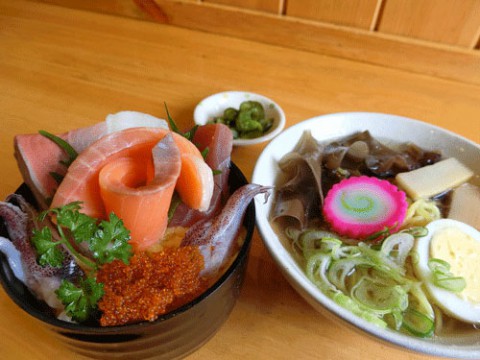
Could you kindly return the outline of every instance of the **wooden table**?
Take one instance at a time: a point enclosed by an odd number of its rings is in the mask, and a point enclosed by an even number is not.
[[[476,142],[480,143],[480,87],[279,47],[157,24],[73,10],[21,0],[0,0],[0,154],[2,169],[0,180],[0,199],[14,191],[22,180],[13,157],[12,139],[16,133],[31,133],[41,129],[58,132],[102,121],[107,114],[125,110],[137,110],[165,118],[164,101],[179,124],[185,128],[191,125],[194,106],[203,98],[219,91],[237,89],[253,91],[266,95],[281,104],[287,114],[287,126],[317,115],[349,111],[369,111],[397,114],[423,120],[456,132]],[[313,310],[282,278],[256,232],[254,239],[245,284],[240,298],[230,318],[213,339],[188,358],[192,360],[211,359],[372,359],[411,360],[432,358],[385,345],[333,322]],[[0,359],[78,359],[82,357],[68,351],[48,333],[36,326],[36,322],[17,308],[4,292],[0,290]],[[233,149],[233,160],[250,179],[256,159],[266,144]]]

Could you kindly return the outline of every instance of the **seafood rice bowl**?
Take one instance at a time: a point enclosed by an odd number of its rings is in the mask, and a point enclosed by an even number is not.
[[[227,318],[239,294],[243,279],[254,226],[253,196],[268,193],[268,188],[248,183],[239,169],[230,161],[231,139],[230,131],[219,126],[200,127],[182,134],[169,117],[171,130],[165,121],[134,112],[123,112],[108,117],[105,122],[59,135],[47,133],[20,135],[15,138],[15,152],[25,183],[0,205],[0,281],[5,291],[16,304],[51,330],[71,349],[85,356],[99,358],[181,358],[194,351],[211,338]],[[38,147],[51,147],[47,161],[40,168],[31,154],[39,154]],[[47,174],[57,173],[55,183]]]

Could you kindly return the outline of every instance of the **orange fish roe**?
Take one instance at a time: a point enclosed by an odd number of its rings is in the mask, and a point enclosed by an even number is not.
[[[157,317],[174,309],[192,300],[206,290],[207,284],[200,278],[199,274],[204,265],[204,259],[197,247],[187,246],[179,248],[166,248],[162,251],[157,253],[138,253],[131,258],[129,266],[117,260],[102,267],[97,274],[97,281],[104,283],[104,289],[105,293],[98,305],[102,313],[100,324],[104,326],[113,326],[142,321],[154,321]]]

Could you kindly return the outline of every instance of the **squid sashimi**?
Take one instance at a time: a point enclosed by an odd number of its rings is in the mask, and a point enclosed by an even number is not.
[[[60,284],[63,279],[72,279],[83,275],[83,272],[73,259],[68,253],[64,252],[65,258],[61,267],[42,266],[37,263],[37,254],[31,242],[32,229],[44,226],[46,224],[37,222],[38,214],[34,208],[20,195],[13,194],[6,198],[6,202],[0,202],[0,220],[2,218],[10,239],[0,237],[0,250],[7,255],[10,265],[16,276],[27,285],[38,298],[45,301],[48,305],[59,313],[63,310],[63,306],[60,302],[55,293]],[[20,257],[21,262],[17,261]]]
[[[136,251],[141,251],[146,249],[163,237],[167,225],[168,211],[176,183],[180,174],[181,166],[180,152],[175,144],[171,134],[167,134],[153,149],[154,177],[152,181],[148,182],[148,170],[143,162],[137,162],[132,158],[119,158],[109,163],[102,168],[99,175],[99,181],[102,199],[105,205],[107,213],[113,212],[122,219],[126,228],[130,229],[131,238],[130,243]]]
[[[82,200],[82,212],[92,217],[105,218],[106,212],[100,193],[99,176],[100,170],[107,164],[120,158],[129,157],[135,161],[151,167],[152,161],[152,150],[156,144],[168,134],[171,134],[180,153],[181,161],[181,169],[176,185],[176,189],[183,201],[191,207],[202,211],[207,209],[210,203],[213,191],[213,176],[212,171],[204,161],[202,155],[195,145],[182,136],[161,128],[132,128],[104,136],[82,152],[70,166],[62,182],[59,186],[52,201],[51,207],[59,207],[78,200]]]
[[[226,263],[235,248],[236,240],[241,227],[246,208],[254,197],[259,194],[264,194],[267,200],[271,187],[254,184],[247,184],[236,190],[230,197],[220,213],[211,219],[207,219],[198,222],[188,229],[181,243],[181,246],[197,246],[204,258],[205,263],[200,275],[206,278],[214,278]]]
[[[198,128],[193,138],[193,142],[201,151],[208,150],[205,160],[212,170],[216,170],[217,174],[214,177],[214,189],[212,198],[209,209],[203,212],[193,209],[182,203],[177,208],[174,215],[168,226],[178,226],[189,227],[199,220],[212,217],[220,210],[222,203],[222,198],[228,196],[228,186],[227,186],[230,170],[230,162],[233,140],[232,132],[226,125],[220,124],[208,124]]]
[[[66,161],[68,157],[61,148],[49,139],[39,134],[21,134],[14,137],[15,157],[24,180],[32,191],[40,207],[47,208],[49,199],[53,196],[58,185],[51,173],[55,173],[61,176],[65,175],[67,168],[61,163]],[[108,115],[105,121],[91,126],[77,129],[58,135],[62,139],[69,143],[76,152],[80,153],[97,140],[110,133],[133,127],[156,127],[169,128],[164,119],[159,119],[149,115],[132,111],[123,111],[116,114]]]

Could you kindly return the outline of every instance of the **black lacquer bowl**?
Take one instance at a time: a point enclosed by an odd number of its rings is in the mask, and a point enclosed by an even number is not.
[[[165,315],[152,322],[144,322],[136,324],[112,327],[88,326],[61,321],[49,314],[47,306],[33,296],[20,280],[14,276],[4,256],[0,252],[0,281],[5,291],[15,303],[27,313],[35,318],[72,350],[85,356],[98,359],[175,359],[184,357],[193,352],[207,342],[219,329],[228,317],[239,295],[245,273],[250,245],[255,224],[255,209],[253,202],[248,206],[243,223],[247,231],[245,240],[237,257],[225,273],[217,282],[198,298],[176,310]],[[248,182],[239,169],[232,163],[229,182],[231,192]],[[24,184],[17,191],[29,200],[33,197],[28,188]],[[0,218],[0,236],[7,237],[3,224]]]

